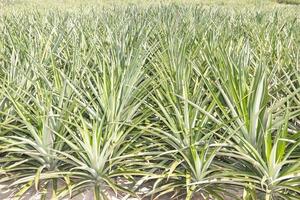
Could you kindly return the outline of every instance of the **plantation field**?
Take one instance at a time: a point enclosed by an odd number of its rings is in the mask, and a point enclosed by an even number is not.
[[[47,1],[44,5],[38,0],[26,1],[2,1],[0,20],[0,199],[147,199],[226,200],[233,199],[256,200],[300,200],[300,10],[299,6],[284,5],[269,1],[182,1],[148,2],[140,6],[138,0],[122,2],[62,1]]]

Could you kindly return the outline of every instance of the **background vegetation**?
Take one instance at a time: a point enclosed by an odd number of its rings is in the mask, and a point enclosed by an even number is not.
[[[292,4],[296,5],[300,4],[300,1],[298,0],[278,0],[279,4],[280,3]]]
[[[285,5],[285,3],[297,3],[298,0],[235,0],[146,0],[148,1],[142,0],[0,0],[0,4],[2,9],[12,11],[10,10],[25,9],[47,9],[45,10],[56,8],[54,9],[67,10],[83,7],[98,7],[98,8],[110,6],[127,6],[132,4],[144,7],[146,6],[159,5],[163,4],[164,5],[174,4],[189,5],[224,6],[231,8],[233,7],[235,8],[254,7],[268,9],[276,7],[281,7]]]
[[[117,7],[113,6],[89,8],[81,6],[68,10],[53,6],[50,10],[30,9],[22,3],[15,2],[0,17],[0,183],[11,189],[15,198],[21,197],[28,191],[39,192],[43,198],[54,199],[71,198],[87,190],[92,191],[95,199],[107,199],[113,195],[118,197],[159,198],[168,193],[168,198],[191,199],[284,199],[298,199],[300,194],[300,30],[298,7],[281,6],[271,3],[261,8],[256,3],[248,4],[251,8],[230,8],[230,3],[217,6],[184,4]]]

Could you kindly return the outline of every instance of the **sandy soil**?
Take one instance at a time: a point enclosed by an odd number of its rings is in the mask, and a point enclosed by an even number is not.
[[[13,191],[10,190],[6,188],[5,187],[4,185],[0,185],[0,200],[10,200],[14,199],[13,196]],[[93,194],[91,191],[87,191],[71,199],[67,198],[61,200],[93,200]],[[33,191],[32,190],[28,192],[27,192],[25,196],[20,199],[22,200],[40,200],[41,198],[41,196]],[[160,197],[159,200],[171,200],[169,199],[176,200],[173,198],[167,195]],[[117,198],[112,192],[110,195],[110,199],[113,200],[122,200],[122,198]],[[203,199],[200,194],[194,196],[193,200],[203,200]],[[140,200],[142,199],[134,198],[128,198],[125,200]],[[238,195],[235,191],[235,193],[242,198],[242,194],[241,192],[240,194],[241,190]],[[225,200],[230,200],[233,198],[227,197],[229,198],[225,198]],[[151,198],[143,198],[143,200],[148,200]],[[142,188],[142,190],[147,190],[147,188]],[[176,199],[177,200],[182,200],[180,199]],[[51,200],[50,197],[49,200]]]

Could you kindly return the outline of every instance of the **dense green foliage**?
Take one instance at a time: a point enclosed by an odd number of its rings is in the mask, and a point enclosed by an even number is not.
[[[220,199],[227,197],[247,200],[258,199],[299,199],[300,192],[300,21],[291,13],[276,11],[238,11],[199,7],[167,6],[161,7],[138,8],[134,7],[68,12],[53,11],[45,12],[10,13],[2,16],[0,26],[0,183],[16,189],[14,196],[19,197],[31,189],[44,194],[51,194],[53,199],[77,195],[85,190],[93,190],[96,199],[106,199],[108,190],[119,196],[159,197],[167,193],[181,198],[190,199],[196,196],[205,198]],[[143,193],[140,188],[149,187],[150,191]]]
[[[300,0],[278,0],[279,3],[294,4],[296,4],[296,5],[300,4]]]

